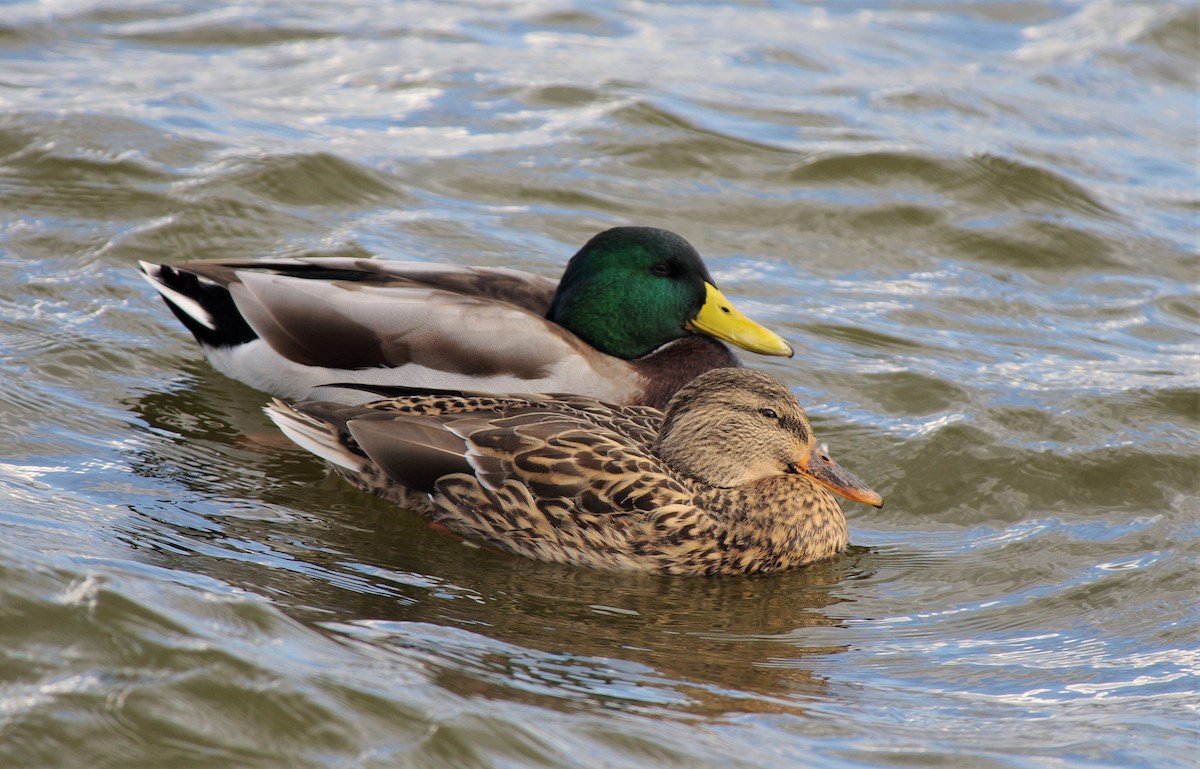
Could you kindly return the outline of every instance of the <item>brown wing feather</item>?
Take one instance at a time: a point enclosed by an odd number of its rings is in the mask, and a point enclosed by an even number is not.
[[[542,377],[566,357],[590,350],[583,341],[531,310],[484,296],[470,296],[401,280],[388,283],[341,281],[314,281],[287,275],[243,271],[228,289],[246,321],[276,352],[302,365],[354,369],[377,366],[398,367],[412,363],[435,370],[456,372],[469,377],[508,374],[524,380]]]
[[[446,430],[440,420],[421,416],[392,414],[388,419],[350,419],[345,428],[360,448],[389,479],[404,486],[425,492],[433,492],[438,478],[454,473],[469,473],[473,469],[465,457],[466,446],[463,440],[453,433]]]
[[[467,382],[475,378],[500,377],[504,380],[488,384],[517,391],[554,389],[557,382],[575,389],[588,383],[558,369],[567,361],[582,371],[597,354],[589,345],[544,317],[557,286],[552,280],[510,269],[451,266],[366,259],[328,258],[300,260],[185,262],[172,267],[177,272],[191,273],[226,289],[233,305],[251,330],[284,359],[303,366],[349,370],[413,366],[435,373],[425,373],[423,384]],[[603,359],[598,364],[609,378],[629,374],[627,364]],[[419,383],[420,375],[397,373],[397,380]]]
[[[487,487],[474,477],[459,473],[439,480],[433,500],[436,519],[455,532],[512,553],[541,559],[589,564],[597,567],[650,569],[658,567],[639,555],[651,555],[662,547],[654,544],[685,518],[701,524],[708,518],[694,503],[694,495],[644,446],[601,425],[584,415],[544,414],[539,420],[529,414],[516,418],[499,418],[465,434],[469,455],[497,460],[505,473],[503,482]]]
[[[435,395],[423,392],[372,401],[364,405],[374,410],[443,415],[492,413],[499,419],[515,418],[525,415],[565,414],[585,418],[588,423],[625,437],[637,444],[652,445],[656,439],[663,412],[653,407],[637,405],[616,405],[585,396],[570,394],[493,395],[484,393],[459,391],[447,392]],[[339,389],[340,385],[328,389]]]

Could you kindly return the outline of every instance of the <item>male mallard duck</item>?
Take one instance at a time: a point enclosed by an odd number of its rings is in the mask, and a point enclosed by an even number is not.
[[[677,389],[705,370],[740,364],[717,338],[759,353],[792,356],[792,349],[781,337],[743,316],[718,290],[696,250],[682,237],[662,229],[620,226],[596,235],[571,259],[560,282],[509,269],[447,266],[352,258],[285,259],[264,261],[193,261],[170,265],[142,264],[142,272],[198,341],[215,368],[256,388],[287,399],[305,398],[314,386],[334,382],[502,392],[572,392],[618,403],[662,406]]]
[[[792,393],[771,376],[748,369],[724,368],[701,374],[672,398],[664,414],[650,407],[613,405],[579,396],[513,396],[442,392],[412,393],[357,406],[316,400],[290,405],[276,399],[266,412],[295,443],[325,459],[354,484],[424,514],[464,538],[521,556],[593,567],[673,574],[710,575],[773,572],[832,557],[847,546],[847,522],[833,493],[881,507],[883,498],[829,458]]]

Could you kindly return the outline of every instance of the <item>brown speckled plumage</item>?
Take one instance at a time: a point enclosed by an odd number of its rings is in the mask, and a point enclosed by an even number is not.
[[[797,567],[834,556],[847,546],[847,523],[831,488],[860,501],[881,504],[881,499],[824,455],[798,402],[778,380],[753,370],[726,368],[704,374],[675,395],[664,414],[649,407],[611,405],[580,396],[497,396],[461,393],[409,394],[354,407],[311,400],[291,406],[277,400],[267,411],[294,441],[335,464],[343,475],[361,487],[424,514],[463,537],[508,552],[537,559],[603,568],[692,575],[751,574]]]

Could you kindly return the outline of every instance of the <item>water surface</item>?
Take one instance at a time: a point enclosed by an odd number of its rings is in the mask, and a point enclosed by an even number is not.
[[[884,767],[1189,767],[1195,762],[1200,651],[1200,327],[1196,143],[1200,10],[1195,2],[566,3],[321,2],[232,6],[146,2],[7,3],[0,26],[0,765],[15,767]],[[506,558],[439,536],[415,517],[350,488],[279,436],[261,411],[265,396],[217,374],[134,270],[137,259],[351,255],[512,266],[550,276],[596,230],[631,223],[671,228],[697,244],[725,293],[797,346],[795,360],[742,357],[791,385],[838,458],[888,498],[884,510],[849,506],[853,547],[844,557],[798,572],[762,579],[684,580],[608,574]]]

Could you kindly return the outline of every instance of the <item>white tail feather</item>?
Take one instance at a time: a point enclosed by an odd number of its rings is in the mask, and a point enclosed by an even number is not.
[[[302,448],[335,465],[351,471],[362,471],[363,461],[350,453],[342,446],[326,423],[297,411],[282,401],[276,400],[263,410],[288,438]]]
[[[215,322],[210,313],[198,302],[166,285],[159,277],[162,266],[143,261],[139,261],[143,278],[169,302],[201,324],[212,330],[216,330]]]

